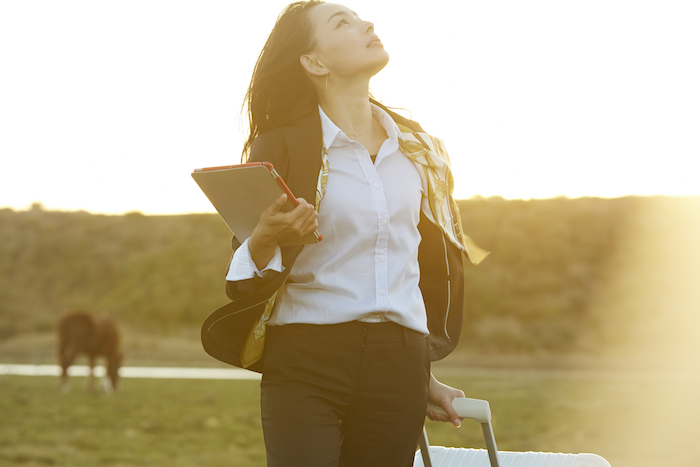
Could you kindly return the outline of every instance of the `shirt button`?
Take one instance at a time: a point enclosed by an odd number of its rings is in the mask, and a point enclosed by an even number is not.
[[[382,262],[384,261],[384,256],[379,256],[378,259],[381,263]]]
[[[381,222],[380,222],[382,226],[385,226],[387,223],[387,221],[383,219],[382,218]]]
[[[379,184],[377,183],[376,183],[372,186],[376,189],[380,188],[379,187]]]
[[[385,291],[384,290],[380,290],[379,293],[379,295],[384,295]]]

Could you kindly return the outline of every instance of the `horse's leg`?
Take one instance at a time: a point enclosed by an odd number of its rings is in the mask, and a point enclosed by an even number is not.
[[[112,394],[113,392],[113,383],[112,383],[110,378],[106,375],[101,379],[102,386],[106,394]]]
[[[95,355],[91,353],[88,356],[89,362],[88,375],[88,379],[87,383],[89,392],[93,393],[95,392],[94,381],[94,373],[95,359]]]
[[[110,353],[105,359],[105,374],[102,380],[103,388],[107,394],[113,393],[116,388],[115,382],[113,378],[113,372],[114,362],[113,357]]]
[[[59,354],[61,369],[61,376],[60,381],[61,387],[63,392],[67,392],[71,389],[68,383],[68,369],[71,365],[76,355],[75,350],[71,347],[63,348],[59,349]]]

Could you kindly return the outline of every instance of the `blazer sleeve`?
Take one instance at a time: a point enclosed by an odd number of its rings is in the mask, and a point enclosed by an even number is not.
[[[250,152],[249,162],[259,162],[266,161],[271,162],[277,171],[284,179],[288,173],[289,167],[289,161],[288,152],[285,143],[284,136],[282,131],[274,130],[257,137],[254,141]],[[226,281],[226,293],[230,299],[235,300],[256,290],[275,279],[280,274],[273,271],[266,274],[264,278],[256,277],[250,279],[239,281]],[[233,235],[231,242],[232,252],[231,259],[235,252],[241,245],[245,239],[240,239]],[[229,268],[232,263],[229,261]]]

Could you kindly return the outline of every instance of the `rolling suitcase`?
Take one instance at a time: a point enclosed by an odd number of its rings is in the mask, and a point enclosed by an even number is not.
[[[425,426],[420,443],[420,448],[416,453],[414,461],[414,467],[545,467],[610,467],[609,463],[603,458],[594,454],[573,454],[538,452],[520,452],[498,451],[491,422],[491,413],[489,403],[483,400],[464,398],[457,398],[452,401],[454,407],[460,417],[473,419],[481,423],[487,449],[456,448],[429,445]],[[443,413],[445,412],[431,405],[432,410]]]

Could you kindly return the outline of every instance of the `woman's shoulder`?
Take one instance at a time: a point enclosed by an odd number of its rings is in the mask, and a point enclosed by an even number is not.
[[[283,139],[287,134],[303,131],[308,131],[316,127],[320,128],[320,117],[317,111],[290,122],[282,124],[264,131],[259,134],[256,139],[266,140]]]
[[[256,136],[253,142],[253,148],[257,145],[274,143],[275,141],[284,140],[284,127],[277,127],[275,128],[269,129],[261,133]]]
[[[259,161],[266,160],[273,163],[281,175],[287,173],[290,158],[297,160],[302,156],[319,152],[313,150],[315,146],[321,147],[322,141],[322,134],[319,114],[317,113],[308,115],[292,123],[279,126],[258,135],[252,143],[250,161]]]
[[[284,135],[282,128],[277,128],[268,131],[257,136],[253,141],[250,151],[250,155],[249,159],[251,162],[256,161],[261,161],[266,160],[274,163],[270,158],[278,159],[284,155],[286,145]]]
[[[257,136],[253,142],[253,148],[258,147],[277,147],[284,146],[289,139],[293,139],[301,135],[314,133],[314,130],[320,131],[320,118],[318,114],[311,114],[295,121],[266,130]]]

